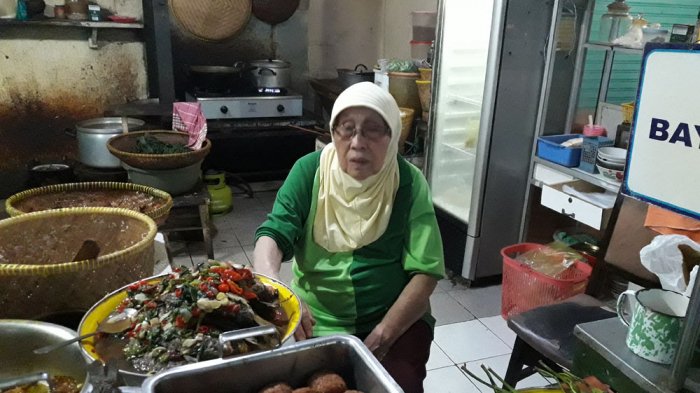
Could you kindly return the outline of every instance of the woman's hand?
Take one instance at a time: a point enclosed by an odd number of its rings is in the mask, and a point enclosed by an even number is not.
[[[308,307],[304,302],[300,302],[302,311],[301,317],[301,321],[294,333],[294,337],[296,341],[301,341],[313,337],[313,328],[316,322],[313,316]]]
[[[389,351],[391,347],[398,337],[390,333],[388,329],[381,323],[375,327],[365,339],[364,342],[365,346],[371,351],[378,360],[382,361]]]
[[[396,301],[391,307],[383,319],[370,333],[364,341],[369,350],[381,361],[386,356],[394,342],[428,310],[430,296],[437,284],[437,279],[423,274],[415,274],[404,289]]]

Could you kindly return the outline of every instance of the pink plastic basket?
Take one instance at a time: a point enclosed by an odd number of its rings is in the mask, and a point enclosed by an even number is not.
[[[502,304],[501,315],[505,319],[536,307],[554,303],[584,292],[592,271],[591,266],[582,261],[576,261],[573,266],[565,271],[561,278],[554,278],[534,270],[528,266],[515,259],[519,254],[547,246],[531,243],[523,243],[505,247],[500,251],[503,258]]]

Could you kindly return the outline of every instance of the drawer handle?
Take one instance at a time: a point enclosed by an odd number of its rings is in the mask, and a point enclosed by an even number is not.
[[[569,204],[570,203],[574,202],[573,201],[573,200],[570,196],[568,199]]]
[[[575,218],[575,213],[566,213],[565,209],[562,208],[561,211],[562,214],[567,216],[571,218]]]

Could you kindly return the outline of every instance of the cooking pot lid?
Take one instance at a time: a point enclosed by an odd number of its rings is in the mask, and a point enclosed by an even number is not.
[[[102,118],[96,118],[82,121],[76,124],[76,128],[79,132],[93,134],[113,134],[122,132],[122,117],[104,117]],[[143,120],[132,118],[127,118],[127,124],[129,129],[134,129],[141,128],[146,124]]]
[[[32,167],[31,170],[37,172],[58,172],[68,170],[70,170],[70,166],[66,164],[55,163],[53,164],[43,164],[37,165]]]
[[[251,66],[255,67],[264,68],[290,68],[290,63],[286,61],[282,60],[274,59],[268,60],[256,60],[250,62]]]

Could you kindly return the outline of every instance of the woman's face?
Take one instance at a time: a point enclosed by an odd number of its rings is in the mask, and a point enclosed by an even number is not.
[[[337,117],[333,131],[334,135],[334,141],[341,169],[356,180],[363,180],[379,172],[382,168],[391,138],[391,132],[381,115],[371,109],[363,107],[351,107],[341,112]]]

